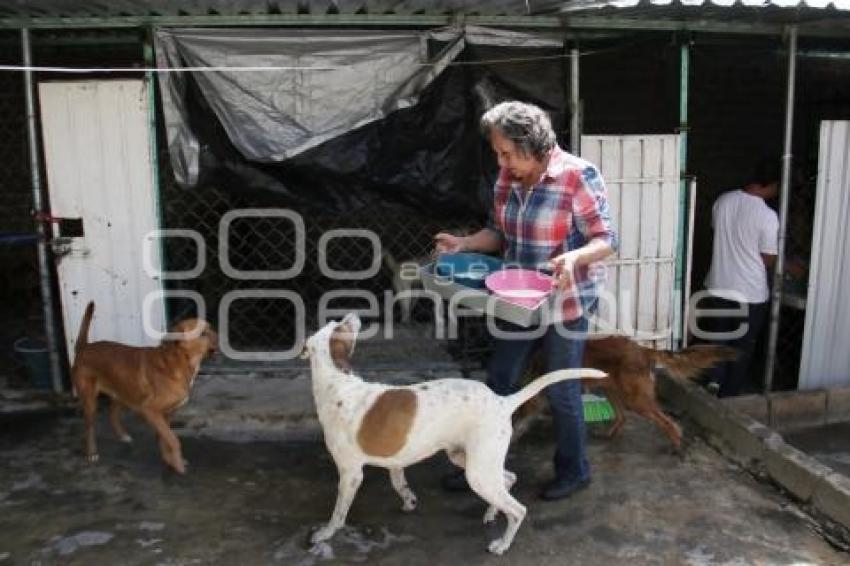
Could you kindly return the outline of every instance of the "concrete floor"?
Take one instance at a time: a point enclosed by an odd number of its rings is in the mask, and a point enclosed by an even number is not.
[[[850,563],[850,557],[833,548],[812,530],[810,520],[782,495],[729,463],[687,429],[683,456],[672,455],[659,431],[633,416],[622,435],[614,441],[591,437],[590,455],[595,474],[592,486],[566,502],[544,503],[535,497],[537,486],[550,475],[550,429],[544,424],[534,430],[512,454],[507,465],[520,475],[513,492],[530,510],[508,555],[498,558],[486,553],[487,541],[499,535],[503,526],[485,528],[480,522],[485,505],[470,494],[445,494],[438,481],[448,466],[442,456],[408,469],[408,481],[419,496],[420,508],[406,515],[382,470],[369,469],[349,518],[349,526],[329,543],[308,550],[308,533],[329,516],[335,495],[336,472],[321,442],[262,442],[232,443],[203,438],[184,438],[184,454],[191,464],[187,477],[177,477],[161,467],[152,433],[133,417],[126,419],[137,443],[128,447],[114,440],[105,422],[99,423],[100,463],[91,466],[82,459],[82,421],[76,416],[4,420],[0,424],[0,564],[146,564],[169,565],[210,564],[292,564],[353,563],[421,565],[448,564],[593,564],[786,565]]]
[[[844,475],[850,478],[850,421],[806,428],[784,433],[783,436],[787,442],[817,459],[823,463]]]

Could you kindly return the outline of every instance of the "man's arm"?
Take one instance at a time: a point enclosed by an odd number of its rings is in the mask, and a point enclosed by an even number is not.
[[[763,262],[767,269],[773,270],[776,260],[778,248],[779,232],[779,226],[778,217],[774,211],[768,211],[765,221],[762,221],[762,226],[759,239],[759,251]]]

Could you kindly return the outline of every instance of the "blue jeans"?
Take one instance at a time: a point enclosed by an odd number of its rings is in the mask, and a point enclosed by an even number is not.
[[[711,379],[719,385],[718,397],[738,396],[751,379],[751,362],[766,319],[769,313],[770,303],[741,303],[714,296],[702,300],[700,308],[707,310],[736,310],[746,306],[746,317],[709,317],[702,326],[712,332],[734,332],[744,324],[748,325],[746,332],[738,338],[727,340],[716,340],[715,343],[730,346],[738,351],[738,357],[735,361],[718,363],[711,371]]]
[[[526,370],[529,360],[538,347],[542,346],[545,372],[581,367],[584,349],[584,338],[565,337],[558,333],[555,325],[550,325],[543,336],[535,339],[517,339],[493,337],[494,350],[489,363],[487,385],[498,395],[509,395],[517,390],[516,385]],[[556,448],[554,459],[556,479],[569,481],[586,480],[590,478],[590,468],[586,453],[586,432],[581,395],[582,389],[580,380],[569,380],[550,385],[545,391],[552,409],[556,439]],[[583,317],[571,322],[561,323],[562,328],[584,335],[588,327],[587,319]],[[524,329],[508,323],[500,322],[498,326],[505,332],[516,332]]]

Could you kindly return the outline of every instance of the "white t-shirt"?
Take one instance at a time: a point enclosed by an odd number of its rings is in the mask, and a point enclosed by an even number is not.
[[[707,290],[714,295],[733,300],[743,300],[749,303],[764,303],[769,297],[766,268],[760,254],[776,255],[778,246],[778,230],[779,226],[777,214],[760,197],[749,194],[742,190],[734,190],[721,195],[714,204],[712,222],[714,237],[711,267],[705,282]]]

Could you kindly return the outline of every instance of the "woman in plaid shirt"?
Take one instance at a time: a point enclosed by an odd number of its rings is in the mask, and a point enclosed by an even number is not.
[[[488,384],[498,395],[513,393],[534,351],[541,346],[547,371],[580,367],[589,317],[595,309],[606,271],[602,260],[614,251],[616,244],[604,182],[595,166],[561,149],[546,113],[534,105],[518,102],[503,102],[490,109],[481,118],[482,133],[489,138],[501,169],[494,188],[494,204],[490,221],[485,228],[467,237],[441,233],[434,236],[438,253],[450,253],[464,251],[487,253],[501,252],[507,264],[525,268],[550,270],[556,278],[558,289],[556,305],[545,326],[529,337],[529,331],[500,321],[488,370]],[[564,381],[548,387],[546,391],[553,413],[556,434],[555,479],[542,490],[541,497],[548,500],[562,499],[590,484],[590,470],[586,455],[586,440],[580,381]],[[462,472],[445,481],[448,489],[466,488]]]

